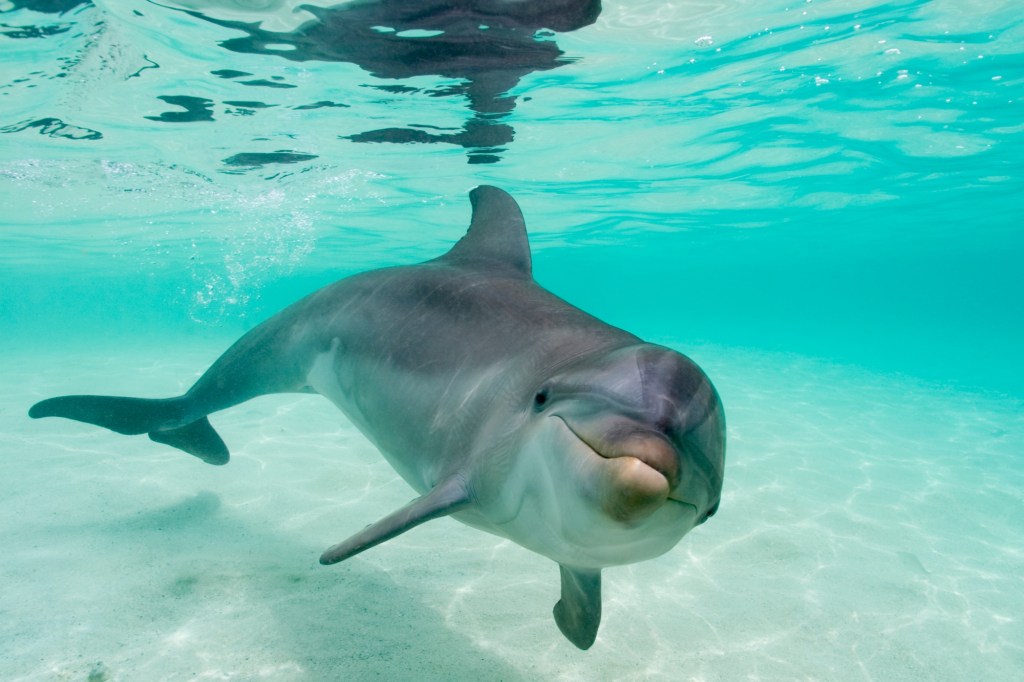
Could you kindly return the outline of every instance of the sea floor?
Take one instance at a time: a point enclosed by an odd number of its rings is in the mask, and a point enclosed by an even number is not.
[[[159,397],[182,392],[226,346],[224,342],[167,339],[114,348],[79,343],[66,351],[7,354],[0,362],[8,389],[0,397],[0,468],[0,642],[1,680],[583,680],[1011,680],[1024,674],[1024,406],[1020,403],[799,357],[714,347],[682,348],[702,364],[720,389],[729,420],[726,486],[720,513],[659,559],[605,571],[604,623],[593,649],[579,652],[560,635],[550,615],[560,587],[555,563],[448,519],[434,521],[338,566],[320,567],[319,552],[413,498],[413,492],[330,403],[316,396],[266,396],[212,417],[233,454],[229,466],[213,467],[142,437],[127,437],[67,420],[30,420],[25,413],[33,401],[54,395],[87,392]]]

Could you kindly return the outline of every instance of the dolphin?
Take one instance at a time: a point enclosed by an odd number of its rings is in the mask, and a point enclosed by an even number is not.
[[[161,399],[81,395],[44,399],[29,410],[30,417],[62,417],[98,425],[123,434],[143,434],[216,465],[228,463],[229,452],[207,416],[265,393],[316,392],[328,398],[369,438],[420,497],[323,552],[321,564],[338,563],[431,519],[449,516],[550,558],[560,564],[561,596],[552,613],[561,632],[581,650],[593,645],[601,618],[601,569],[660,556],[718,509],[723,481],[726,419],[718,393],[704,372],[688,357],[607,324],[553,295],[534,281],[524,218],[514,198],[498,188],[483,185],[471,191],[472,217],[468,232],[446,254],[420,264],[373,270],[342,279],[298,301],[241,336],[182,396]]]

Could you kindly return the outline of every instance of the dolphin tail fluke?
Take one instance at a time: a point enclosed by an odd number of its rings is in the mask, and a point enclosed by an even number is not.
[[[601,569],[578,569],[560,565],[561,579],[561,598],[554,607],[553,614],[558,627],[565,637],[581,650],[588,650],[595,641],[601,618]]]
[[[97,425],[125,435],[149,434],[151,440],[173,446],[212,464],[225,464],[229,458],[228,449],[205,416],[181,425],[186,405],[184,398],[154,399],[107,396],[62,396],[41,401],[28,410],[31,418],[60,417]]]
[[[219,434],[214,430],[207,417],[203,417],[184,426],[174,429],[149,432],[149,436],[152,441],[170,445],[197,457],[206,462],[213,465],[223,465],[229,461],[229,451]]]

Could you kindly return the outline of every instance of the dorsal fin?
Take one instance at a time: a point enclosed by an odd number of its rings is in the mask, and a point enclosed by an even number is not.
[[[523,217],[518,205],[511,195],[496,187],[483,185],[472,190],[469,195],[472,206],[472,220],[466,235],[446,254],[439,259],[466,264],[479,262],[482,267],[493,268],[504,266],[530,277],[532,270],[532,260]]]

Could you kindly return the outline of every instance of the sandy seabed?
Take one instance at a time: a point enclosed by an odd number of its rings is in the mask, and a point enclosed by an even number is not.
[[[721,391],[730,424],[726,484],[720,513],[659,559],[605,571],[603,624],[594,648],[582,653],[562,638],[550,615],[559,587],[557,565],[517,546],[446,519],[428,524],[342,564],[325,568],[316,563],[322,550],[408,501],[415,494],[332,405],[318,396],[265,396],[211,418],[233,452],[230,465],[215,468],[165,446],[65,420],[30,420],[25,413],[34,401],[59,394],[94,393],[163,397],[184,391],[227,344],[144,340],[127,349],[80,345],[67,352],[11,353],[0,360],[7,387],[0,399],[0,539],[0,642],[0,679],[7,680],[540,680],[1011,680],[1024,674],[1024,410],[1020,401],[974,394],[804,358],[712,347],[683,348],[703,365]]]

